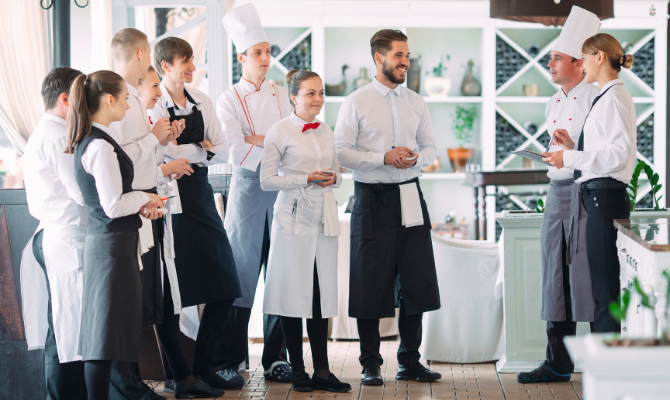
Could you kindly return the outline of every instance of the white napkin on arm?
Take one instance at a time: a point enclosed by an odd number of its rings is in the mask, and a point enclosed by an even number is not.
[[[399,185],[400,191],[402,221],[402,225],[406,227],[412,227],[424,224],[423,215],[418,191],[416,183],[412,182],[407,184]]]

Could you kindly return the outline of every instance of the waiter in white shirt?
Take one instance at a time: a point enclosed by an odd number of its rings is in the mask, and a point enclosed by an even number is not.
[[[548,343],[545,362],[532,371],[519,373],[516,380],[521,383],[569,381],[574,365],[563,342],[565,336],[576,334],[577,322],[593,322],[594,303],[592,298],[590,277],[585,248],[586,244],[585,235],[578,236],[580,225],[582,233],[586,222],[586,212],[582,209],[574,221],[577,226],[573,230],[572,207],[579,207],[578,187],[574,182],[572,169],[565,168],[559,170],[550,165],[548,174],[551,179],[548,190],[541,235],[542,287],[542,299],[541,318],[547,322]],[[548,132],[552,136],[556,129],[565,129],[573,139],[577,140],[592,103],[600,89],[587,83],[582,71],[581,46],[586,39],[598,32],[601,22],[596,15],[574,5],[559,37],[552,47],[549,65],[552,82],[561,86],[558,92],[548,100],[545,112]],[[550,142],[548,151],[553,152],[561,149]]]
[[[544,159],[559,169],[565,167],[574,169],[574,178],[580,187],[582,204],[587,213],[585,230],[587,254],[595,309],[593,332],[620,332],[620,326],[610,315],[608,307],[610,302],[617,301],[620,290],[620,267],[616,242],[616,230],[613,224],[613,219],[628,219],[630,215],[630,201],[627,190],[635,165],[637,144],[636,127],[636,114],[632,97],[618,77],[621,67],[628,68],[632,66],[633,56],[623,53],[621,46],[612,35],[600,33],[587,39],[582,47],[586,83],[599,83],[600,92],[594,101],[577,143],[562,128],[556,131],[555,140],[564,150],[546,154]]]
[[[242,67],[242,79],[221,95],[216,103],[217,114],[230,145],[230,160],[233,167],[233,172],[224,224],[232,247],[243,296],[236,300],[230,313],[218,362],[221,376],[229,380],[244,380],[238,372],[239,365],[245,361],[248,351],[248,326],[259,277],[263,265],[267,265],[274,206],[278,191],[261,191],[260,180],[260,162],[266,133],[272,125],[289,116],[292,110],[287,89],[268,82],[265,78],[270,66],[270,44],[253,4],[246,4],[228,11],[222,22],[238,51],[237,57]],[[265,380],[284,382],[291,382],[291,370],[286,360],[286,352],[278,316],[264,313],[264,344],[262,360]]]
[[[32,216],[40,221],[40,227],[24,251],[21,268],[22,306],[29,349],[45,348],[45,373],[47,398],[55,400],[76,399],[86,399],[83,364],[78,351],[83,281],[81,258],[86,231],[86,213],[83,206],[83,199],[74,175],[74,156],[63,152],[67,146],[66,118],[69,104],[69,89],[81,72],[67,67],[59,67],[53,69],[45,78],[42,85],[42,96],[46,110],[42,119],[28,141],[24,156],[24,179],[29,210]],[[47,301],[42,301],[44,293],[48,295]]]
[[[360,362],[363,366],[362,385],[383,385],[380,368],[383,361],[380,353],[379,318],[395,317],[395,307],[399,307],[399,327],[401,342],[398,352],[399,369],[395,379],[401,380],[434,381],[441,378],[440,374],[427,369],[419,363],[423,313],[441,308],[430,232],[431,226],[426,204],[422,197],[418,179],[422,168],[433,163],[436,156],[435,141],[428,107],[421,96],[403,86],[409,64],[410,55],[406,37],[402,32],[386,29],[378,32],[370,39],[371,53],[377,69],[376,76],[372,83],[362,87],[346,98],[341,107],[335,129],[336,148],[340,165],[353,170],[355,185],[355,200],[351,220],[350,293],[349,316],[357,319],[361,350]]]

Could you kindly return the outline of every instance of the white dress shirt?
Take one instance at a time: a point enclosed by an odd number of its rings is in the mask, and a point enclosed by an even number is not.
[[[376,78],[370,83],[357,90],[346,98],[340,109],[335,127],[336,147],[339,161],[342,166],[353,170],[353,180],[366,183],[394,183],[403,182],[421,176],[421,169],[433,163],[436,157],[435,139],[429,111],[424,99],[413,91],[401,85],[391,89],[379,82]],[[410,168],[401,170],[389,165],[384,165],[385,153],[391,151],[394,147],[406,147],[419,154],[416,164]]]
[[[74,155],[64,153],[67,146],[67,137],[66,120],[48,113],[43,115],[42,119],[28,141],[24,156],[24,179],[29,210],[31,215],[43,223],[52,223],[61,225],[86,227],[86,215],[83,198],[74,176]]]
[[[582,177],[576,181],[581,183],[592,179],[610,177],[627,184],[630,182],[636,161],[637,138],[636,131],[636,113],[633,100],[628,90],[624,87],[621,78],[609,82],[601,89],[600,94],[614,85],[595,105],[586,119],[584,130],[584,151],[577,151],[578,142],[575,142],[575,150],[564,150],[564,165],[569,168],[582,170]]]
[[[333,132],[328,125],[315,119],[311,122],[306,122],[293,113],[288,117],[272,126],[266,136],[260,177],[262,190],[275,191],[313,186],[312,191],[329,191],[341,185],[341,179],[340,168],[335,149]],[[335,184],[322,188],[315,184],[308,182],[308,176],[315,170],[331,168],[337,175]],[[303,126],[308,123],[319,123],[318,128],[303,131]]]
[[[164,148],[166,154],[173,158],[187,158],[192,164],[201,163],[206,166],[228,162],[229,155],[228,154],[229,145],[226,140],[221,124],[216,115],[213,104],[207,95],[196,89],[188,87],[187,91],[192,98],[197,103],[193,104],[187,99],[185,109],[178,105],[174,109],[175,116],[182,116],[191,115],[194,104],[202,113],[204,124],[205,134],[204,140],[208,140],[214,146],[208,151],[215,154],[208,162],[207,157],[207,152],[199,148],[192,144],[176,145],[169,143]],[[154,108],[148,111],[152,120],[156,121],[161,118],[170,116],[168,108],[176,106],[165,87],[162,81],[161,86],[162,96],[158,100]]]
[[[546,106],[545,113],[548,134],[550,135],[557,129],[565,129],[568,133],[573,141],[577,144],[585,120],[593,101],[600,91],[598,87],[592,84],[587,84],[584,78],[566,94],[560,89],[556,94],[551,97]],[[573,170],[570,168],[564,168],[558,169],[552,166],[549,166],[548,176],[553,180],[565,180],[573,178]],[[553,152],[561,150],[560,146],[552,145],[548,151]]]
[[[245,157],[253,146],[245,141],[245,136],[258,135],[266,135],[269,129],[276,123],[292,114],[294,108],[290,105],[288,89],[270,83],[264,80],[257,91],[254,84],[242,78],[239,82],[227,90],[219,97],[216,107],[217,114],[230,145],[230,160],[233,166],[240,166]]]
[[[132,187],[137,190],[145,190],[154,188],[159,180],[163,179],[162,170],[156,166],[155,154],[159,141],[151,132],[151,124],[144,104],[139,97],[139,92],[135,87],[126,82],[129,93],[128,103],[129,107],[122,121],[111,122],[109,130],[115,133],[117,141],[132,160],[134,165],[134,177]]]
[[[106,215],[110,218],[117,218],[139,213],[141,207],[150,201],[148,194],[142,191],[134,191],[123,194],[122,180],[117,156],[112,145],[102,139],[91,140],[81,158],[83,169],[95,178],[96,186],[101,205]],[[115,133],[109,128],[94,122],[94,126],[108,134],[115,140]]]

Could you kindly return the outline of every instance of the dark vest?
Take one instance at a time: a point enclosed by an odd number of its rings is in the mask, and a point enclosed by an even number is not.
[[[109,218],[105,213],[101,205],[96,186],[95,178],[90,174],[86,172],[80,160],[87,146],[95,139],[105,140],[113,147],[118,159],[122,182],[122,190],[124,194],[133,191],[132,184],[134,174],[133,163],[129,157],[113,138],[100,129],[93,127],[90,135],[86,137],[76,146],[74,154],[75,158],[75,177],[81,191],[84,201],[87,214],[87,233],[93,234],[117,232],[140,229],[142,223],[138,214],[134,214],[117,218]]]

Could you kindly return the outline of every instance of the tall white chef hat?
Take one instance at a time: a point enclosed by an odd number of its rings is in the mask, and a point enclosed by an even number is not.
[[[257,43],[265,42],[269,42],[268,38],[262,26],[258,13],[253,4],[248,3],[241,6],[234,8],[226,13],[222,22],[227,32],[236,46],[238,53],[242,53]]]
[[[552,47],[552,50],[565,54],[578,59],[582,57],[582,46],[586,39],[597,34],[601,25],[600,19],[593,13],[577,6],[573,5],[570,13],[562,30],[558,39]]]

